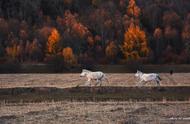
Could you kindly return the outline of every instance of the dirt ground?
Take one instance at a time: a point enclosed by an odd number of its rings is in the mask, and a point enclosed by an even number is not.
[[[161,124],[159,123],[166,124],[189,124],[190,120],[190,103],[144,103],[122,102],[69,102],[63,101],[65,102],[55,102],[45,103],[47,102],[39,103],[27,103],[7,104],[1,103],[0,110],[0,123],[3,124],[62,124]]]
[[[70,87],[74,87],[78,85],[84,85],[84,83],[86,80],[86,79],[79,76],[81,74],[0,74],[0,88],[4,88],[21,87],[57,87],[61,88]],[[190,73],[176,73],[171,76],[171,75],[164,73],[160,74],[160,75],[162,79],[161,85],[164,86],[190,86],[190,81],[189,83],[190,77]],[[109,79],[109,84],[105,82],[103,85],[110,86],[135,86],[137,81],[137,80],[132,73],[130,74],[113,73],[111,74],[107,74],[107,76]],[[157,84],[153,83],[148,83],[145,85],[150,86],[154,86]]]

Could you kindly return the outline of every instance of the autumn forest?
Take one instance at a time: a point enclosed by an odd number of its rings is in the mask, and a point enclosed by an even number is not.
[[[152,64],[186,64],[190,63],[190,0],[0,0],[0,63],[5,63],[11,61],[22,63],[44,63],[54,61],[61,60],[66,64],[124,64],[128,62],[138,62]]]

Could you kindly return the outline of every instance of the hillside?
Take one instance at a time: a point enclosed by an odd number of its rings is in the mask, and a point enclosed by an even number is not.
[[[89,0],[24,0],[0,0],[0,61],[1,63],[13,61],[14,62],[24,63],[53,62],[57,61],[66,65],[71,64],[122,64],[131,61],[135,61],[145,63],[157,63],[161,64],[166,63],[189,63],[190,61],[189,51],[190,47],[190,0],[141,0]]]

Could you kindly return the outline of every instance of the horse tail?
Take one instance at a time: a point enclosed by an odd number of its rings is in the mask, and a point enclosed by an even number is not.
[[[162,80],[158,74],[157,78],[161,81]]]
[[[109,85],[109,81],[106,75],[104,73],[104,78],[108,83]]]

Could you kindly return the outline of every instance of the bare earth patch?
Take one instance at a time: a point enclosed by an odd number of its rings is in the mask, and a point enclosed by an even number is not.
[[[0,88],[4,88],[23,87],[57,87],[61,88],[70,87],[74,87],[78,85],[84,85],[84,82],[87,80],[84,78],[82,78],[78,75],[80,74],[0,74]],[[176,73],[173,75],[172,76],[168,74],[164,73],[162,73],[161,76],[162,80],[161,85],[164,86],[190,86],[190,81],[189,83],[190,77],[190,73]],[[106,82],[102,85],[107,86],[135,86],[137,81],[137,79],[135,79],[134,74],[124,73],[125,74],[119,73],[107,74],[108,78],[109,78],[110,84],[107,84]],[[147,83],[146,86],[155,86],[155,84],[153,83]]]
[[[0,123],[4,123],[25,124],[23,123],[32,124],[77,124],[118,124],[148,124],[146,123],[156,124],[160,123],[165,124],[171,123],[180,124],[188,124],[190,120],[190,103],[145,103],[123,102],[69,102],[63,101],[65,102],[35,103],[29,103],[5,104],[1,103],[0,112]]]

